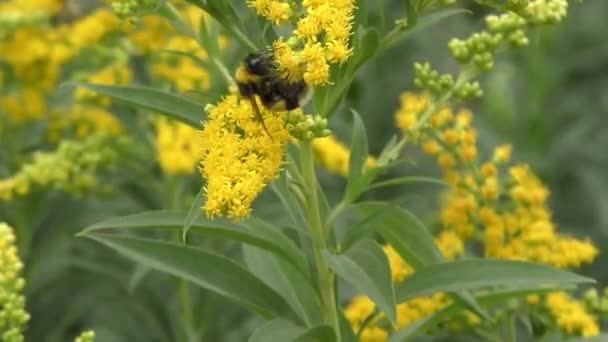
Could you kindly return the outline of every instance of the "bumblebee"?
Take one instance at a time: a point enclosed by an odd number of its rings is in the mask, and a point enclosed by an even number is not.
[[[276,111],[292,110],[303,106],[309,101],[312,94],[312,88],[302,80],[291,81],[286,79],[281,76],[277,65],[271,50],[264,50],[251,53],[244,58],[236,72],[235,77],[240,94],[250,100],[255,113],[262,124],[266,132],[269,134],[256,101],[256,95],[259,97],[263,105],[267,110]]]

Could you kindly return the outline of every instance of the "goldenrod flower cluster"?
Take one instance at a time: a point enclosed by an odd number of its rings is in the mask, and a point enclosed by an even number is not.
[[[154,78],[164,81],[177,90],[181,92],[193,90],[206,90],[210,88],[211,77],[208,71],[202,64],[208,60],[208,55],[204,48],[193,38],[179,33],[164,19],[157,16],[144,16],[138,22],[127,29],[129,39],[137,48],[139,54],[153,54],[150,63],[150,71]],[[180,3],[178,10],[181,17],[194,31],[199,30],[207,15],[199,8],[192,5],[184,5]],[[225,40],[220,38],[217,45],[222,49],[226,44]]]
[[[526,165],[507,166],[511,151],[509,146],[500,146],[495,151],[493,159],[482,163],[478,155],[476,130],[471,126],[472,115],[469,111],[463,110],[455,114],[451,109],[445,108],[432,115],[428,123],[412,132],[412,125],[402,123],[418,121],[420,113],[414,115],[430,101],[422,95],[405,94],[396,118],[405,135],[418,134],[420,144],[425,152],[435,157],[444,174],[445,180],[454,187],[444,195],[441,213],[441,223],[445,231],[452,231],[463,239],[479,238],[483,240],[486,256],[508,259],[527,260],[553,265],[562,268],[576,267],[593,261],[598,252],[591,242],[579,240],[557,233],[547,204],[548,190]],[[411,116],[404,120],[405,115]]]
[[[89,330],[81,333],[80,335],[75,338],[74,342],[94,342],[95,340],[95,332],[91,330]]]
[[[565,292],[555,292],[546,295],[544,303],[557,324],[565,333],[569,335],[589,337],[599,335],[600,329],[596,318],[590,313],[586,309],[583,303],[573,298]]]
[[[178,122],[170,120],[164,117],[159,117],[156,122],[156,150],[160,165],[164,173],[169,175],[186,174],[192,174],[197,163],[200,157],[201,150],[200,137],[200,132],[188,125]]]
[[[452,300],[442,292],[426,297],[417,298],[397,305],[397,330],[403,329],[418,320],[428,316],[450,304]],[[355,332],[359,331],[363,323],[375,309],[375,305],[367,296],[355,296],[345,310],[345,315]],[[399,283],[413,274],[414,270],[389,244],[383,247],[389,261],[391,270],[391,276],[394,283]],[[367,324],[361,333],[360,342],[384,342],[388,340],[390,329],[388,324],[385,324],[383,315],[379,315]],[[448,232],[440,234],[435,241],[446,258],[452,260],[463,253],[464,249],[463,241],[455,234]],[[475,324],[479,322],[470,317],[469,324]]]
[[[25,298],[22,293],[25,283],[24,279],[20,275],[23,265],[19,258],[17,249],[15,243],[15,236],[11,227],[4,223],[0,223],[0,340],[7,342],[23,342],[23,331],[29,319],[29,315],[25,310]]]
[[[2,112],[6,113],[8,121],[12,124],[22,124],[31,121],[39,120],[44,118],[47,112],[47,107],[46,94],[40,89],[34,86],[25,86],[20,93],[8,95],[0,99],[0,108]]]
[[[304,0],[299,2],[276,0],[248,0],[249,5],[255,9],[257,13],[276,24],[295,23],[292,37],[288,39],[280,39],[273,43],[275,57],[285,78],[290,79],[304,79],[309,85],[324,85],[330,82],[330,65],[344,63],[352,54],[352,50],[349,45],[349,38],[352,33],[353,13],[355,7],[353,0]]]
[[[350,149],[332,135],[312,140],[313,149],[319,165],[331,172],[347,178],[349,170]],[[372,168],[376,166],[376,159],[372,156],[368,156],[366,163],[367,168]]]
[[[6,87],[0,106],[9,119],[8,124],[21,124],[34,120],[38,120],[46,118],[48,114],[48,98],[57,84],[60,72],[65,65],[78,57],[82,51],[94,46],[110,33],[117,29],[118,21],[110,11],[99,9],[80,20],[51,27],[33,26],[22,26],[0,41],[0,58],[11,67],[12,87]],[[36,9],[50,13],[55,13],[62,9],[63,1],[31,1],[10,1],[2,5],[6,7],[13,7],[27,12]]]
[[[96,173],[99,169],[104,169],[113,164],[117,156],[109,137],[105,135],[93,135],[82,141],[73,141],[65,140],[61,142],[56,151],[48,152],[35,152],[32,162],[24,164],[17,173],[6,179],[0,179],[0,201],[8,201],[17,196],[24,196],[31,192],[34,187],[46,187],[78,195],[86,191],[90,191],[99,185],[97,180]]]
[[[62,136],[74,136],[79,139],[84,139],[89,136],[99,133],[104,133],[113,136],[118,136],[123,130],[120,121],[111,113],[104,109],[98,107],[79,104],[75,104],[68,110],[59,109],[52,112],[49,119],[48,137],[51,142],[58,142]]]
[[[252,202],[271,180],[276,178],[283,162],[283,154],[290,135],[285,123],[285,112],[272,112],[261,109],[268,132],[264,130],[262,124],[256,117],[250,101],[241,99],[236,95],[228,95],[218,104],[207,109],[208,118],[201,134],[202,153],[200,167],[201,172],[207,181],[205,188],[206,196],[204,210],[209,217],[224,215],[236,220],[245,218],[250,214]]]

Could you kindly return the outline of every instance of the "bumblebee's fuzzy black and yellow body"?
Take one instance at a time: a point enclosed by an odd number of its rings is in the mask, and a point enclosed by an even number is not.
[[[264,125],[263,118],[258,108],[255,96],[257,95],[266,109],[272,111],[277,111],[292,110],[302,106],[309,100],[312,92],[310,86],[302,80],[290,81],[281,77],[272,53],[270,50],[264,50],[247,55],[238,68],[235,76],[241,96],[246,97],[251,101],[256,114]]]

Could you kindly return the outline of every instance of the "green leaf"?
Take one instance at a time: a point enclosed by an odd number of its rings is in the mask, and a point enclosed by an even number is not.
[[[292,315],[288,305],[279,295],[246,269],[228,258],[206,251],[187,246],[177,244],[137,238],[95,233],[88,233],[86,236],[116,250],[128,258],[152,268],[187,280],[223,296],[233,300],[265,317],[280,317]]]
[[[463,303],[457,301],[443,309],[436,312],[429,316],[419,320],[394,334],[389,340],[389,342],[404,342],[414,337],[423,333],[425,329],[431,327],[448,320],[468,308]],[[482,306],[487,308],[504,303],[512,299],[517,298],[525,297],[531,294],[538,294],[551,292],[556,290],[556,288],[538,287],[522,288],[494,291],[490,293],[479,294],[475,296],[475,300]]]
[[[90,90],[102,95],[127,102],[136,106],[158,112],[166,115],[171,118],[181,121],[195,128],[201,128],[201,123],[205,118],[203,106],[181,95],[171,93],[148,87],[134,86],[114,86],[80,83],[76,85]]]
[[[363,221],[353,227],[346,235],[341,245],[345,249],[362,237],[368,235],[374,231],[378,231],[383,237],[397,252],[403,259],[415,269],[418,269],[424,266],[444,261],[443,256],[435,244],[432,236],[423,223],[419,220],[410,212],[394,204],[382,202],[367,202],[357,205],[357,210],[367,215]]]
[[[343,310],[338,310],[339,325],[340,331],[341,342],[357,342],[357,338],[354,333],[351,325],[347,318],[346,318]]]
[[[271,188],[277,196],[286,210],[295,226],[298,228],[302,228],[308,226],[302,209],[297,200],[289,189],[289,180],[285,171],[282,171],[279,178],[275,181],[271,183]]]
[[[349,62],[348,71],[349,69],[349,75],[353,73],[366,62],[370,59],[377,53],[380,46],[381,41],[380,36],[378,32],[375,28],[369,28],[362,31],[361,36],[355,49],[356,53]]]
[[[584,283],[593,283],[595,280],[544,265],[515,261],[487,259],[475,259],[435,264],[419,269],[397,286],[396,291],[397,302],[401,303],[414,298],[441,292],[448,292],[477,289],[489,287],[524,287],[545,285],[554,287],[558,285]]]
[[[192,225],[195,221],[202,217],[202,210],[201,208],[203,204],[204,198],[204,188],[201,188],[194,199],[190,209],[184,221],[182,229],[182,240],[185,244],[188,231]]]
[[[365,239],[360,241],[351,248],[345,254],[339,255],[334,255],[324,251],[324,255],[329,265],[337,274],[359,290],[370,297],[396,326],[396,308],[394,291],[392,282],[390,265],[387,256],[379,245],[372,240]]]
[[[352,110],[353,118],[353,128],[351,146],[350,145],[351,152],[349,160],[349,171],[347,188],[345,198],[353,198],[361,191],[354,187],[358,184],[357,180],[362,176],[368,156],[368,145],[367,136],[365,130],[365,126],[359,115],[356,111]]]
[[[282,319],[276,319],[266,323],[257,329],[256,330],[249,339],[249,342],[268,342],[272,341],[291,342],[334,342],[336,339],[333,330],[328,325],[321,325],[307,329],[296,325],[289,321]]]
[[[389,49],[402,40],[421,30],[429,27],[444,19],[458,14],[471,13],[471,11],[464,9],[446,9],[427,14],[418,16],[414,27],[409,26],[397,26],[382,39],[378,53],[382,53]]]
[[[306,276],[308,272],[307,259],[291,241],[276,230],[272,232],[259,225],[251,226],[246,223],[236,224],[226,220],[209,220],[203,217],[197,217],[190,225],[189,232],[197,234],[216,237],[235,241],[247,244],[266,250],[283,258],[292,264]],[[119,229],[182,229],[183,225],[187,218],[187,214],[182,211],[163,210],[159,211],[153,211],[120,217],[116,217],[87,227],[81,234],[86,235],[96,233],[101,230],[114,228]]]
[[[243,246],[244,258],[249,270],[261,278],[264,283],[265,283],[283,297],[306,326],[312,326],[321,322],[321,307],[319,297],[310,279],[307,279],[290,264],[267,252],[248,246]]]

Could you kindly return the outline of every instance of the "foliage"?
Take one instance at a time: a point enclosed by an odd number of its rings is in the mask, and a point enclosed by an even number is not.
[[[5,247],[0,258],[0,331],[1,341],[245,341],[402,341],[411,339],[484,341],[557,340],[601,336],[608,310],[606,294],[595,287],[579,291],[605,276],[593,270],[601,269],[605,195],[601,109],[605,87],[603,49],[593,47],[607,33],[601,15],[607,4],[548,0],[458,1],[442,0],[369,1],[195,0],[117,0],[110,3],[50,0],[0,1],[0,223]],[[265,48],[272,52],[278,77],[314,86],[312,103],[292,111],[273,111],[261,106],[262,123],[251,101],[241,96],[233,76],[246,53]]]

